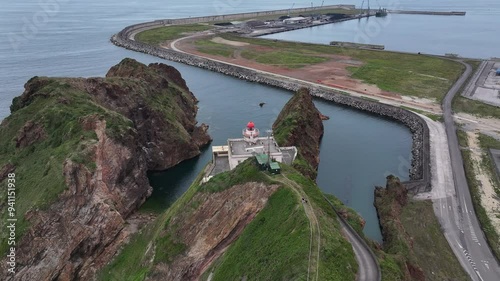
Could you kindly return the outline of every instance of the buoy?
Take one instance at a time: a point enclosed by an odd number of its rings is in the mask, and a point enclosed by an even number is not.
[[[259,103],[259,106],[262,107],[264,107],[262,106],[266,103],[264,102]]]

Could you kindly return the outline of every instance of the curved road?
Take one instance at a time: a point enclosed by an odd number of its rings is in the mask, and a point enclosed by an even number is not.
[[[381,280],[381,274],[379,266],[377,261],[374,256],[367,248],[368,247],[362,238],[359,237],[350,226],[348,226],[341,218],[339,220],[341,224],[342,228],[346,234],[348,239],[351,243],[353,248],[358,265],[358,269],[357,278],[358,281],[377,281]]]
[[[457,137],[455,124],[453,118],[451,105],[454,97],[471,74],[472,69],[469,64],[459,61],[467,68],[459,79],[448,92],[443,101],[444,120],[451,162],[451,166],[456,195],[445,199],[450,207],[452,204],[454,212],[445,212],[440,215],[436,213],[441,222],[446,221],[450,222],[446,226],[442,224],[445,232],[450,232],[456,237],[456,241],[451,241],[450,245],[456,254],[461,263],[474,280],[485,281],[494,280],[500,280],[500,266],[494,256],[486,241],[483,233],[476,216],[473,206],[465,174],[462,157]],[[434,167],[435,170],[441,167]]]

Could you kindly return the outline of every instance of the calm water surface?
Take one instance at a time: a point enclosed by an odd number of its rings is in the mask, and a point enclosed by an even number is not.
[[[163,61],[157,58],[133,52],[116,47],[109,42],[110,36],[130,24],[164,18],[171,18],[289,8],[291,1],[243,1],[233,0],[201,1],[169,1],[151,0],[147,1],[113,0],[108,1],[44,0],[26,0],[3,2],[0,17],[0,119],[7,116],[12,98],[22,93],[24,83],[33,76],[103,76],[110,67],[125,57],[132,57],[144,63]],[[380,241],[380,233],[373,204],[373,185],[384,185],[386,174],[393,173],[407,180],[411,143],[411,135],[405,127],[378,117],[317,100],[316,104],[322,113],[331,117],[325,124],[325,134],[321,147],[318,183],[325,192],[334,194],[361,213],[367,222],[365,232],[371,238]],[[227,138],[238,136],[243,125],[251,119],[263,130],[270,128],[282,107],[290,97],[290,92],[242,81],[193,67],[167,62],[180,70],[191,89],[200,100],[198,120],[209,124],[215,145],[225,143]],[[498,5],[493,1],[455,1],[443,0],[436,3],[429,0],[417,1],[401,1],[402,6],[411,8],[471,11],[467,16],[466,28],[448,28],[454,32],[445,32],[437,27],[450,25],[451,17],[434,17],[430,19],[414,16],[405,21],[405,17],[394,17],[381,34],[374,37],[373,42],[384,44],[391,49],[410,50],[399,46],[419,44],[436,48],[435,53],[454,52],[471,56],[481,57],[486,53],[494,55],[499,38],[491,34],[495,22],[490,14],[498,14]],[[155,173],[150,175],[155,190],[152,198],[148,204],[166,207],[186,190],[194,178],[210,159],[210,151],[206,150],[203,154],[164,173]],[[312,42],[328,42],[332,40],[349,40],[353,29],[364,22],[348,22],[344,26],[334,25],[324,26],[325,31],[303,30],[312,33],[299,36],[301,40]],[[441,48],[432,40],[453,42],[457,52],[445,45]],[[311,1],[294,1],[296,7],[309,6]],[[289,40],[298,40],[293,33],[280,34]],[[340,1],[358,5],[361,1]],[[267,102],[263,109],[258,106],[258,102]],[[338,3],[331,1],[325,1],[325,5]],[[40,3],[50,3],[43,8]],[[332,37],[333,28],[337,37]],[[392,39],[386,43],[384,38]]]

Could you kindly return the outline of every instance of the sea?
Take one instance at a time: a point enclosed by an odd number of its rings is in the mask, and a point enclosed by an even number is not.
[[[191,90],[200,101],[197,120],[211,125],[209,132],[214,139],[213,144],[223,144],[230,137],[238,137],[243,126],[251,119],[262,131],[269,129],[285,103],[291,96],[290,92],[240,80],[219,74],[119,48],[109,42],[109,38],[127,25],[159,19],[258,11],[299,7],[339,4],[361,5],[362,1],[312,1],[216,0],[211,1],[193,0],[150,0],[138,1],[128,0],[88,1],[66,0],[24,0],[3,2],[0,13],[0,120],[8,116],[12,99],[23,92],[24,83],[33,76],[82,77],[104,76],[109,68],[128,56],[144,63],[161,62],[170,64],[180,70]],[[315,100],[316,105],[323,114],[330,116],[330,120],[325,121],[325,134],[321,143],[320,163],[317,183],[324,192],[334,194],[366,219],[365,234],[377,242],[382,240],[373,201],[374,186],[384,186],[386,175],[393,174],[407,181],[411,157],[411,134],[406,127],[386,119],[321,100]],[[392,9],[467,11],[465,17],[406,15],[394,15],[381,19],[373,18],[346,22],[273,35],[281,39],[322,43],[333,41],[354,41],[384,45],[390,50],[431,53],[435,54],[454,53],[468,57],[483,58],[499,56],[500,37],[497,33],[500,10],[500,2],[491,0],[391,1],[382,0],[369,3],[372,8],[385,7]],[[149,177],[154,190],[152,197],[147,201],[145,207],[154,210],[165,209],[188,188],[195,177],[211,159],[210,149],[205,149],[201,155],[166,171],[150,173]],[[262,108],[257,105],[261,102],[267,103]]]

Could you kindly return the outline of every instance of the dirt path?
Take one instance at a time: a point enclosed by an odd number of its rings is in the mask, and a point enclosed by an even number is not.
[[[310,241],[309,262],[308,269],[307,280],[319,280],[319,266],[320,254],[321,240],[320,225],[313,208],[312,207],[308,196],[299,185],[282,174],[281,177],[268,177],[273,180],[276,180],[292,188],[292,189],[299,197],[303,198],[303,204],[304,210],[308,219],[310,223],[310,231],[311,229]]]
[[[484,167],[479,163],[482,163],[482,156],[483,152],[479,144],[478,135],[474,132],[467,132],[469,147],[471,152],[471,156],[474,167],[474,173],[476,178],[481,184],[481,203],[485,209],[487,214],[493,225],[497,233],[500,233],[500,218],[496,216],[500,216],[500,202],[495,191],[488,172],[484,170]]]

